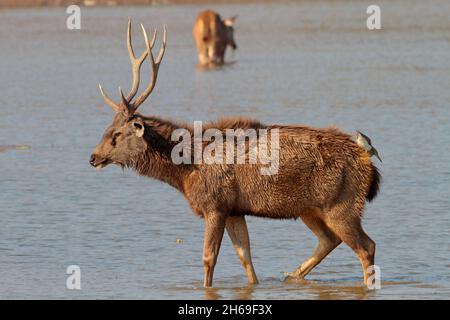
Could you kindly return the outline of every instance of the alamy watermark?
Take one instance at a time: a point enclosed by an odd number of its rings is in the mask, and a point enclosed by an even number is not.
[[[77,5],[71,5],[66,8],[66,13],[69,14],[66,21],[66,25],[67,29],[72,30],[80,30],[81,28],[81,8]]]
[[[366,20],[366,25],[367,29],[372,30],[381,30],[381,11],[380,6],[374,4],[367,6],[366,13],[369,15]],[[66,8],[66,12],[69,16],[67,17],[66,24],[67,29],[72,30],[81,30],[81,10],[80,6],[76,5],[71,5]]]
[[[368,5],[366,12],[369,16],[366,21],[366,23],[367,29],[372,30],[380,30],[381,28],[381,10],[379,6],[377,5],[370,5],[369,7]]]
[[[269,130],[265,128],[255,129],[225,129],[209,128],[203,131],[203,126],[201,121],[194,121],[193,135],[189,129],[180,128],[173,131],[171,137],[171,141],[178,142],[172,150],[171,157],[174,164],[249,164],[260,165],[260,173],[263,175],[273,175],[278,173],[279,165],[279,128],[272,128]]]
[[[81,270],[79,266],[77,265],[71,265],[67,267],[66,272],[69,275],[66,280],[66,288],[70,290],[80,290],[81,288]]]

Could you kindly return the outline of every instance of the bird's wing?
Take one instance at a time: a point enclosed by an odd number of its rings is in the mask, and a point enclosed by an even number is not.
[[[373,154],[378,158],[380,162],[382,162],[381,157],[380,157],[378,152],[373,146],[372,150]]]
[[[372,146],[371,139],[367,136],[361,132],[357,130],[356,129],[357,133],[358,133],[365,139],[366,139],[369,145]]]

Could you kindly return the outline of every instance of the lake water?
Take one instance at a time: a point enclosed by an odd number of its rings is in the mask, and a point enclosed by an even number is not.
[[[450,1],[400,1],[377,1],[382,11],[382,31],[366,30],[366,1],[345,2],[339,1],[221,5],[212,6],[225,16],[237,14],[236,35],[238,50],[226,58],[236,62],[220,69],[207,71],[196,68],[196,54],[191,34],[191,27],[197,13],[208,5],[136,7],[82,8],[82,30],[67,30],[65,8],[15,10],[0,10],[0,298],[233,299],[450,299],[450,25]],[[341,245],[301,283],[283,283],[283,272],[293,270],[310,255],[316,244],[315,236],[300,222],[248,218],[254,263],[261,284],[248,288],[245,274],[227,236],[224,240],[215,274],[214,289],[203,290],[202,241],[204,223],[192,214],[184,198],[169,186],[111,166],[99,172],[88,165],[89,156],[114,114],[104,103],[98,91],[99,81],[112,96],[119,85],[128,89],[132,76],[125,44],[127,16],[133,17],[135,50],[141,52],[144,44],[136,24],[143,21],[149,29],[167,24],[169,41],[155,91],[140,112],[192,121],[234,115],[255,117],[266,123],[298,123],[321,127],[335,125],[349,132],[359,129],[368,134],[381,153],[383,164],[377,163],[384,177],[379,197],[365,209],[364,228],[377,244],[376,264],[381,268],[382,286],[380,290],[368,291],[362,287],[362,275],[357,258],[347,246]],[[66,290],[66,267],[77,264],[81,269],[81,290]],[[148,78],[145,65],[143,83]]]

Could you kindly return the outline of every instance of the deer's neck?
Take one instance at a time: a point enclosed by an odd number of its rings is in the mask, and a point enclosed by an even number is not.
[[[192,165],[188,164],[174,164],[171,158],[171,152],[176,143],[171,140],[172,132],[177,129],[185,129],[190,131],[190,127],[167,120],[156,118],[150,118],[145,121],[147,126],[152,129],[145,130],[148,147],[146,151],[139,160],[135,162],[135,169],[139,174],[153,178],[167,183],[184,193],[183,187],[185,178],[192,172]]]

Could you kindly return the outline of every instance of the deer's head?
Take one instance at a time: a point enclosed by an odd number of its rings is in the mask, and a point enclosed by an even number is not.
[[[138,108],[152,92],[156,83],[159,67],[164,54],[167,40],[166,30],[164,27],[164,32],[163,43],[157,58],[154,59],[152,51],[156,38],[156,29],[150,42],[145,29],[141,23],[141,25],[146,45],[146,51],[138,58],[135,56],[131,41],[131,18],[128,23],[127,38],[127,45],[132,68],[133,79],[131,91],[125,96],[120,87],[119,88],[120,102],[115,102],[106,95],[101,85],[99,87],[102,95],[105,101],[116,113],[115,117],[110,125],[105,131],[100,143],[96,147],[90,158],[90,164],[96,168],[102,168],[112,163],[122,166],[130,166],[134,158],[147,149],[147,142],[145,138],[146,130],[146,126],[143,118],[136,111]],[[140,69],[142,64],[147,57],[149,58],[152,71],[151,81],[145,90],[135,99],[134,98],[139,88],[140,76]]]

